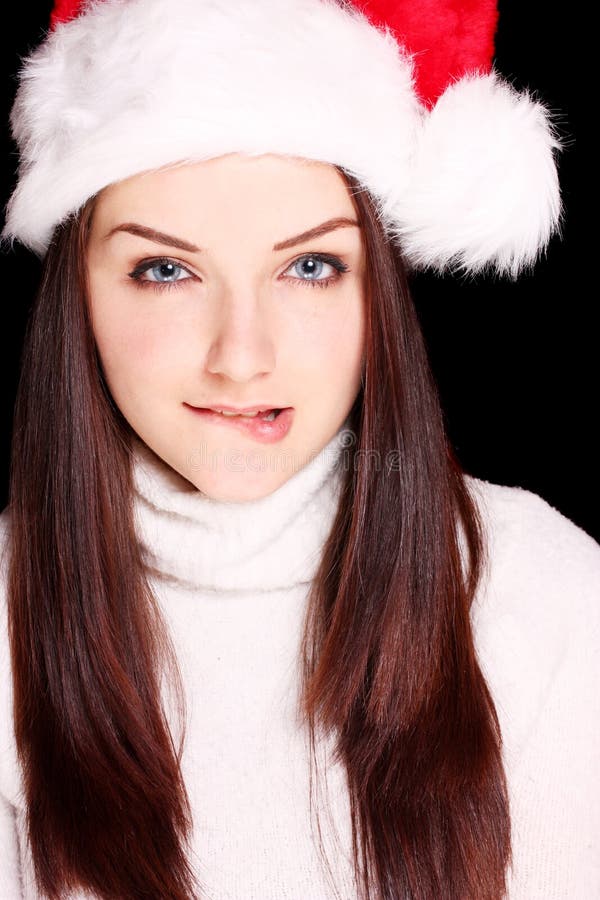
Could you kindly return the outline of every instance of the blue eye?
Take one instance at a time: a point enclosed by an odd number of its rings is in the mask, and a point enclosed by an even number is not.
[[[140,286],[151,284],[156,287],[178,285],[180,281],[185,281],[193,277],[190,273],[184,278],[176,277],[187,270],[173,259],[165,258],[163,259],[156,259],[142,262],[128,275]],[[148,272],[154,277],[146,278],[140,277]]]
[[[288,280],[304,282],[312,287],[327,287],[332,283],[338,280],[344,272],[348,271],[349,267],[336,257],[326,254],[306,254],[294,261],[286,271],[294,269],[303,273],[297,278],[289,278],[289,276],[285,276]],[[335,274],[323,278],[318,277],[322,274],[324,265],[335,271]]]
[[[322,273],[324,266],[329,265],[330,268],[333,268],[330,263],[327,263],[322,259],[312,256],[303,257],[295,262],[292,266],[297,272],[301,272],[300,278],[304,278],[304,276],[311,280],[318,280],[321,273]]]

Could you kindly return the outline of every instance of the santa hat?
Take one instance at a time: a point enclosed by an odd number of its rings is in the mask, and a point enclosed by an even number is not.
[[[492,68],[497,9],[491,0],[233,0],[64,0],[56,3],[48,34],[23,62],[10,122],[20,155],[17,185],[8,203],[2,239],[11,243],[16,239],[43,257],[55,227],[107,184],[147,171],[237,152],[253,155],[275,153],[336,164],[355,176],[373,196],[380,220],[390,238],[399,242],[412,267],[473,272],[488,268],[514,276],[535,260],[559,226],[562,213],[554,153],[561,147],[547,108],[527,92],[518,92]]]

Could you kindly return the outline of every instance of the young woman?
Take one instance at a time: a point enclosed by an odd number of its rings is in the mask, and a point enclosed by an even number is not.
[[[461,470],[451,448],[406,279],[412,267],[493,269],[513,276],[536,259],[560,220],[554,154],[558,144],[543,107],[489,71],[496,8],[486,1],[463,18],[409,4],[353,5],[335,0],[168,0],[121,0],[58,4],[48,36],[25,63],[10,123],[22,157],[18,185],[8,207],[3,239],[18,240],[43,258],[43,275],[27,332],[15,415],[9,505],[3,510],[0,680],[0,896],[133,898],[469,900],[591,898],[600,892],[599,700],[600,546],[535,493],[478,480]]]

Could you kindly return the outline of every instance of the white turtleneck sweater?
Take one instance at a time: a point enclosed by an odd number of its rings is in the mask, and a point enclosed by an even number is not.
[[[186,691],[187,719],[183,772],[194,814],[193,860],[206,900],[333,900],[336,896],[323,871],[311,825],[307,736],[296,717],[298,652],[307,592],[335,513],[343,471],[340,430],[323,451],[269,496],[241,504],[210,500],[139,442],[134,457],[136,521],[155,592],[175,645]],[[600,545],[536,494],[522,489],[497,485],[466,476],[483,512],[492,562],[471,609],[476,648],[498,712],[504,740],[503,753],[510,791],[514,862],[509,874],[509,900],[593,900],[600,895]],[[12,728],[11,687],[6,627],[5,559],[0,606],[0,899],[36,898],[30,857],[24,838],[24,809]],[[320,744],[320,759],[327,762],[328,807],[321,792],[321,822],[339,898],[356,898],[351,871],[349,810],[344,772],[328,758],[330,748]],[[0,516],[4,543],[9,520],[6,508]]]

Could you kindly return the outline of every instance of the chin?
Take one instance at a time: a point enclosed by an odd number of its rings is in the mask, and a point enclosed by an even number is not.
[[[255,478],[251,477],[247,471],[241,474],[239,481],[233,481],[226,479],[219,480],[218,478],[209,485],[198,486],[199,490],[209,498],[218,502],[249,502],[263,498],[274,492],[279,487],[289,478],[291,473],[280,473],[280,477],[276,478],[270,477],[260,477],[262,473],[257,473]]]

